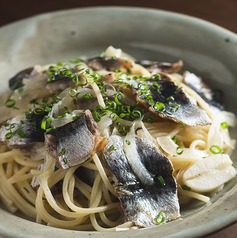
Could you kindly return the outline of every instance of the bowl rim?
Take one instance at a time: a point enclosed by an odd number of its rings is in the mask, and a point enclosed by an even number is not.
[[[118,6],[95,6],[91,7],[84,7],[53,11],[39,14],[6,24],[0,27],[0,33],[5,29],[10,28],[20,23],[26,22],[33,19],[35,23],[48,16],[64,14],[66,12],[97,11],[109,11],[113,10],[126,12],[135,11],[145,12],[166,17],[172,16],[181,21],[188,21],[192,24],[211,29],[219,34],[225,34],[225,37],[228,38],[237,43],[237,34],[214,23],[212,23],[202,19],[184,14],[170,11],[157,9],[146,7]],[[0,236],[15,237],[35,237],[33,232],[26,233],[28,229],[19,224],[30,225],[32,229],[42,230],[44,234],[42,237],[50,237],[54,234],[61,238],[61,234],[57,233],[60,228],[48,227],[44,230],[45,226],[37,224],[16,216],[0,208],[0,218],[3,222],[0,223]],[[169,235],[165,237],[199,237],[213,233],[233,224],[237,221],[237,209],[224,214],[223,215],[221,220],[217,218],[202,225],[202,229],[200,231],[200,226],[187,228],[174,234]],[[122,234],[125,238],[128,231],[122,231],[118,232],[118,236],[113,232],[90,232],[67,230],[63,230],[63,236],[76,234],[78,235],[82,234],[89,237],[99,237],[100,235],[109,234],[118,237]],[[144,237],[144,235],[155,234],[154,230],[155,228],[144,229],[144,234],[140,234],[140,231],[129,231],[129,236],[134,235],[136,237]],[[220,199],[228,201],[228,195],[237,198],[236,190],[237,192],[237,184],[231,190],[224,194]],[[12,225],[11,229],[7,229],[6,224],[6,219],[12,220]],[[183,223],[184,220],[180,219],[179,223]],[[168,225],[174,222],[170,222]]]

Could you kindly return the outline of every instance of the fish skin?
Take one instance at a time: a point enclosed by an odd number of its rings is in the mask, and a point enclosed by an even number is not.
[[[19,149],[23,152],[31,152],[42,146],[44,142],[44,132],[45,132],[41,127],[41,122],[45,114],[39,115],[35,115],[33,112],[32,115],[31,119],[27,119],[23,117],[26,115],[20,115],[12,119],[7,121],[7,123],[11,124],[15,123],[18,124],[19,128],[25,133],[25,137],[24,138],[20,137],[16,132],[13,137],[7,140],[5,137],[6,134],[10,132],[10,130],[7,130],[5,126],[3,125],[0,129],[0,144],[4,144],[9,147],[7,148],[14,149]],[[32,123],[35,123],[35,126],[32,125]],[[14,127],[13,132],[15,129]]]
[[[69,123],[61,127],[49,131],[45,133],[45,141],[46,151],[53,157],[58,160],[59,163],[62,168],[65,169],[81,164],[91,158],[91,157],[97,150],[101,150],[107,143],[106,139],[100,136],[100,132],[95,121],[94,121],[90,111],[86,110],[80,117]],[[65,148],[65,154],[61,154],[63,148]]]
[[[25,69],[19,72],[14,76],[10,79],[9,80],[9,88],[13,91],[23,86],[24,86],[22,80],[23,82],[23,78],[28,78],[32,77],[30,75],[31,71],[32,73],[33,67],[31,67],[26,69]]]
[[[102,150],[104,158],[112,174],[113,181],[115,182],[114,186],[119,195],[119,199],[121,203],[121,212],[125,221],[131,221],[141,227],[147,227],[156,225],[155,219],[160,212],[164,212],[166,215],[166,221],[174,220],[180,217],[179,202],[178,202],[176,182],[172,174],[173,169],[170,161],[162,154],[158,150],[153,143],[144,138],[136,137],[136,142],[137,148],[141,161],[154,179],[154,183],[150,186],[143,185],[138,177],[135,175],[130,166],[123,150],[123,138],[113,134],[109,139],[108,137],[109,142],[103,150]],[[165,182],[163,186],[161,182],[157,177],[162,176]],[[114,145],[114,150],[109,149]]]
[[[180,60],[177,62],[176,63],[160,62],[145,60],[140,60],[142,61],[137,61],[136,63],[141,65],[147,69],[150,73],[155,74],[162,72],[169,73],[175,73],[179,71],[182,68],[183,64],[182,60]]]
[[[145,100],[144,96],[140,94],[137,88],[131,87],[130,89],[136,100],[137,101],[147,108],[152,112],[160,117],[172,120],[178,123],[181,122],[185,124],[185,125],[194,126],[200,125],[203,126],[211,124],[211,120],[205,111],[192,103],[186,95],[182,88],[180,88],[165,74],[161,73],[160,75],[161,77],[159,81],[146,81],[142,83],[147,85],[151,93],[152,99],[154,101],[154,105],[158,102],[163,103],[165,107],[164,110],[156,110],[154,106],[147,100]],[[152,85],[155,83],[159,84],[161,87],[158,92],[154,89],[152,89]],[[175,100],[169,101],[166,99],[172,96]],[[176,111],[174,107],[172,107],[176,104],[180,106]]]
[[[94,57],[96,58],[89,59],[87,63],[88,67],[92,68],[94,70],[101,70],[114,71],[117,69],[121,69],[119,68],[123,67],[127,69],[128,69],[132,67],[133,63],[131,60],[123,58],[115,58],[115,59],[108,57]]]
[[[212,90],[208,85],[203,82],[202,78],[199,77],[194,74],[187,71],[185,71],[184,74],[184,78],[183,82],[191,88],[200,95],[200,97],[206,101],[209,105],[219,109],[223,111],[225,109],[225,105],[224,105],[222,92],[219,90]]]

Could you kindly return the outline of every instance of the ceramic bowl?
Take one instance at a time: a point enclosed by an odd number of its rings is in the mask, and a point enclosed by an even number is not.
[[[221,88],[225,93],[225,102],[228,110],[237,113],[236,103],[237,99],[237,35],[215,25],[199,19],[179,14],[157,10],[140,8],[118,7],[94,7],[69,10],[43,14],[14,23],[0,28],[0,86],[0,94],[8,90],[8,79],[19,71],[35,64],[46,64],[71,59],[78,56],[91,56],[105,50],[107,46],[112,45],[123,50],[138,59],[146,59],[173,62],[182,58],[184,64],[183,68],[209,79],[209,84],[216,88]],[[209,205],[205,206],[201,203],[195,202],[182,208],[182,218],[178,220],[157,227],[137,230],[114,232],[82,232],[55,228],[37,224],[24,218],[21,214],[10,214],[1,204],[0,217],[0,235],[4,237],[72,237],[108,238],[113,237],[197,237],[214,232],[237,221],[237,177],[227,184],[221,192],[213,196]],[[237,166],[237,152],[235,151],[232,156],[235,168]],[[237,132],[234,128],[231,134],[233,138],[237,138]]]

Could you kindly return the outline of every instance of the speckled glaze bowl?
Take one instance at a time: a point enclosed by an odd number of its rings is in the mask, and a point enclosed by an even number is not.
[[[209,83],[215,88],[220,88],[226,93],[225,102],[228,110],[237,113],[236,103],[237,99],[237,35],[210,23],[194,18],[179,14],[163,11],[141,8],[107,7],[97,7],[93,8],[84,8],[50,13],[37,16],[14,23],[0,28],[0,95],[8,90],[8,79],[20,70],[35,64],[43,64],[57,62],[84,55],[91,56],[100,52],[110,45],[121,48],[138,59],[146,59],[162,61],[173,61],[181,59],[185,62],[183,68],[210,79]],[[83,232],[59,229],[37,224],[24,218],[21,214],[10,214],[1,203],[0,218],[0,237],[20,237],[24,238],[37,237],[88,237],[93,238],[132,237],[200,237],[209,234],[237,221],[237,178],[227,184],[223,190],[212,197],[211,203],[206,206],[195,201],[190,205],[182,207],[182,218],[172,222],[152,228],[128,231],[112,232]],[[231,156],[237,168],[237,151]],[[232,138],[237,138],[237,132],[235,128],[232,132]]]

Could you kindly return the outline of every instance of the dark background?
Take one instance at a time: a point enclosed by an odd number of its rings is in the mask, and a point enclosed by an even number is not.
[[[165,0],[103,0],[97,1],[99,0],[54,0],[56,1],[48,0],[0,0],[0,27],[18,20],[33,16],[37,14],[59,10],[92,6],[132,6],[143,7],[166,10],[185,14],[203,19],[216,24],[229,30],[237,34],[237,0]],[[227,228],[208,237],[209,238],[232,238],[237,237],[237,223]]]

